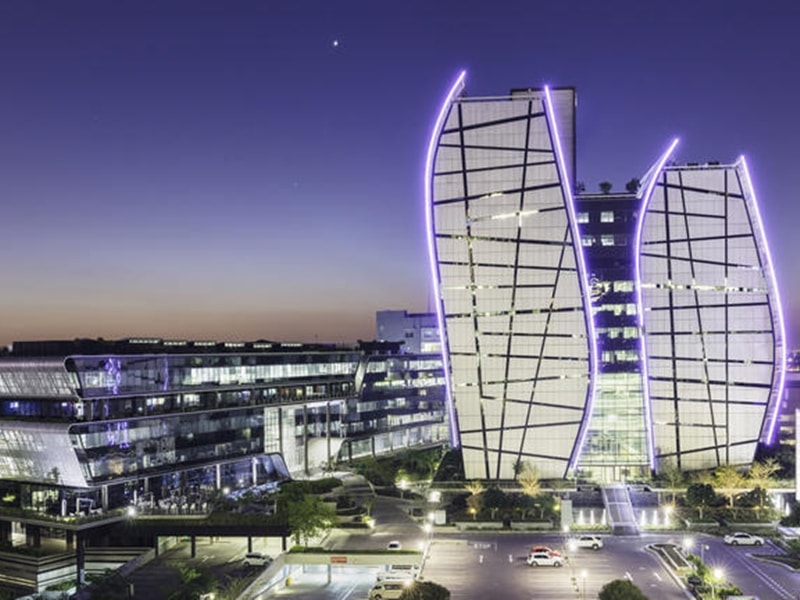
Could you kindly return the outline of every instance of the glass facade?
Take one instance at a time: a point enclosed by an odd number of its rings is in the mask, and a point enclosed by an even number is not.
[[[770,443],[775,433],[786,355],[783,318],[767,242],[744,158],[733,165],[668,165],[677,139],[627,194],[581,194],[573,198],[571,189],[585,189],[574,182],[574,90],[519,90],[506,97],[464,98],[462,73],[442,105],[429,145],[425,184],[429,250],[443,340],[453,439],[462,447],[467,478],[511,479],[525,462],[545,477],[562,477],[571,473],[605,482],[644,476],[670,462],[686,470],[752,462],[758,441]]]
[[[641,286],[656,456],[686,469],[751,462],[759,439],[768,443],[773,434],[785,373],[786,349],[780,305],[768,248],[744,159],[732,165],[707,165],[667,167],[659,175],[642,222],[641,251]]]
[[[602,243],[586,248],[585,253],[590,285],[598,356],[598,370],[592,414],[589,421],[588,432],[581,456],[579,476],[601,481],[618,481],[628,478],[641,478],[649,475],[645,408],[641,367],[638,316],[634,281],[636,276],[627,241],[635,237],[637,212],[640,202],[636,195],[603,195],[580,195],[576,200],[578,213],[586,215],[580,226],[582,235],[598,239],[617,240],[621,243]]]
[[[445,397],[441,355],[398,353],[399,344],[363,343],[358,347],[261,343],[163,342],[159,340],[78,340],[71,342],[16,342],[11,355],[0,357],[0,488],[27,508],[47,505],[53,511],[53,498],[66,499],[70,514],[74,496],[106,509],[148,489],[157,501],[176,489],[237,487],[267,484],[270,478],[322,468],[341,457],[347,459],[365,443],[371,453],[446,440]]]
[[[591,318],[584,298],[586,289],[576,226],[571,197],[572,182],[565,166],[573,163],[572,141],[574,90],[555,90],[553,102],[543,90],[521,90],[501,99],[450,97],[434,132],[429,157],[428,206],[438,298],[466,478],[511,479],[522,463],[535,467],[542,477],[565,477],[576,456],[591,397]]]

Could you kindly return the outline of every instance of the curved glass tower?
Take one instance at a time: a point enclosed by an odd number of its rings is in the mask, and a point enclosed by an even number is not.
[[[542,478],[559,478],[574,472],[604,482],[645,475],[671,462],[686,470],[752,462],[757,442],[771,442],[784,375],[785,339],[776,283],[756,201],[744,159],[733,165],[667,165],[678,142],[674,141],[642,178],[628,183],[626,193],[573,194],[575,165],[575,90],[516,90],[503,97],[466,98],[463,73],[454,83],[441,106],[429,143],[425,182],[429,249],[450,397],[451,439],[462,448],[467,479],[511,479],[525,466],[534,467]]]
[[[432,136],[426,181],[433,264],[445,352],[448,358],[451,391],[457,411],[458,434],[468,478],[511,478],[525,464],[536,468],[541,477],[564,477],[577,458],[592,396],[592,321],[588,311],[585,276],[571,196],[572,183],[566,170],[573,157],[570,128],[574,106],[574,90],[522,90],[502,98],[460,98],[462,77],[444,102]],[[560,138],[556,106],[568,110],[564,138]]]
[[[669,166],[659,173],[642,218],[639,252],[645,346],[647,358],[649,395],[652,409],[654,449],[658,462],[667,460],[686,470],[752,462],[758,441],[771,442],[784,375],[785,341],[780,304],[769,252],[749,174],[743,158],[731,165],[703,165]]]

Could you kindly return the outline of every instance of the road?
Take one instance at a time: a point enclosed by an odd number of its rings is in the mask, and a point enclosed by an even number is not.
[[[690,597],[646,545],[670,542],[682,546],[688,536],[682,532],[628,536],[603,535],[605,547],[598,551],[578,549],[563,568],[529,567],[524,561],[530,545],[540,544],[563,550],[565,538],[559,533],[511,533],[499,532],[426,534],[421,525],[409,516],[411,502],[374,495],[370,488],[351,478],[348,493],[353,496],[370,497],[376,525],[375,531],[333,530],[322,544],[330,550],[384,549],[390,540],[399,540],[404,549],[415,549],[421,544],[430,543],[422,573],[423,577],[441,584],[451,590],[453,600],[526,600],[536,598],[580,600],[594,598],[605,583],[618,578],[629,578],[652,600],[683,600]],[[718,568],[746,594],[756,595],[760,600],[800,600],[800,574],[778,565],[755,559],[752,555],[779,551],[771,544],[758,548],[725,546],[720,537],[692,534],[692,553],[701,554],[711,568]],[[295,597],[311,600],[365,600],[378,572],[374,567],[332,567],[330,571],[325,566],[295,566],[291,571],[291,586],[279,584],[270,589],[259,589],[258,599]],[[175,549],[138,573],[135,598],[157,600],[164,597],[166,579],[175,580],[175,574],[164,573],[159,583],[159,571],[178,561],[216,566],[220,573],[235,575],[241,571],[241,560],[245,550],[244,539],[198,543],[196,559],[188,559],[188,545]],[[278,540],[254,539],[254,550],[274,555],[279,552]]]
[[[708,547],[702,550],[703,560],[712,569],[719,569],[724,577],[739,587],[743,593],[757,596],[761,600],[800,600],[800,573],[793,572],[785,566],[774,563],[756,559],[754,555],[780,554],[780,550],[769,541],[761,548],[748,546],[727,546],[720,537],[708,535],[694,535],[692,539],[692,552],[701,555],[700,545]]]

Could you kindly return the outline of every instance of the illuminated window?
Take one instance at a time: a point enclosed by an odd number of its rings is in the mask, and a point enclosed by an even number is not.
[[[613,284],[613,290],[616,292],[633,292],[633,281],[614,281]]]
[[[614,221],[614,212],[612,211],[603,211],[601,214],[601,222],[604,223],[613,223]]]
[[[577,222],[580,223],[588,223],[589,221],[589,214],[585,212],[581,212],[577,213]]]
[[[582,236],[582,244],[584,247],[591,246],[594,244],[595,240],[594,236],[588,235],[584,235],[586,236]]]
[[[613,234],[603,234],[601,237],[601,245],[604,246],[613,246],[615,242]]]
[[[624,330],[624,338],[629,339],[639,338],[638,337],[638,328],[634,327],[625,327]]]

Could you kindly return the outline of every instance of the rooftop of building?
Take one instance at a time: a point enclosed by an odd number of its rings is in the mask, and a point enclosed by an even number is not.
[[[144,337],[112,340],[85,338],[64,340],[14,341],[11,347],[0,353],[0,357],[63,357],[75,355],[194,354],[246,353],[327,352],[344,352],[361,351],[371,354],[379,353],[392,354],[399,352],[400,343],[394,342],[360,341],[356,344],[328,343],[281,342],[262,340],[248,341],[178,340]]]

